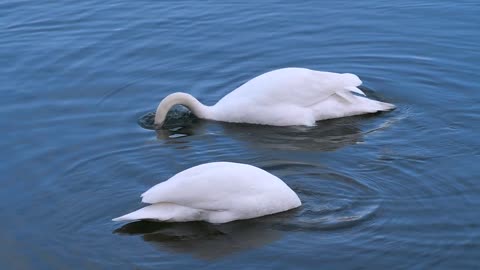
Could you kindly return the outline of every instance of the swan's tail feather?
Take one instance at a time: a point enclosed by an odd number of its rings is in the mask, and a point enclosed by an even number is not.
[[[389,111],[394,109],[397,107],[393,104],[379,101],[376,101],[377,111]]]
[[[360,100],[361,100],[362,107],[364,108],[365,112],[376,113],[374,112],[387,111],[393,110],[397,107],[393,104],[388,103],[370,99],[365,97],[355,97]]]
[[[147,220],[152,220],[168,222],[176,222],[191,221],[195,219],[199,214],[199,210],[170,203],[160,203],[147,206],[125,215],[112,219],[112,221],[124,221]]]
[[[372,113],[380,111],[387,111],[392,110],[396,108],[396,106],[392,104],[375,100],[370,99],[364,96],[358,96],[353,94],[351,89],[345,90],[336,92],[337,96],[342,98],[345,103],[352,105],[356,108],[354,109],[366,113]]]
[[[135,211],[119,217],[112,219],[112,221],[132,221],[150,219],[160,220],[164,220],[165,216],[160,215],[160,213],[155,212],[151,205],[142,208]]]
[[[341,97],[348,103],[349,103],[353,104],[358,102],[358,96],[354,95],[352,92],[358,93],[359,94],[364,95],[364,93],[359,89],[355,87],[347,87],[349,88],[345,88],[345,90],[341,90],[336,92],[337,95]],[[358,89],[361,93],[358,92],[353,90],[354,89]]]
[[[363,91],[358,88],[353,86],[348,86],[350,87],[345,87],[346,90],[356,93],[361,95],[366,96],[366,95]]]
[[[362,84],[362,82],[357,75],[349,73],[343,73],[342,76],[342,81],[343,81],[345,86],[349,87],[350,86],[354,86],[354,87],[358,86]]]

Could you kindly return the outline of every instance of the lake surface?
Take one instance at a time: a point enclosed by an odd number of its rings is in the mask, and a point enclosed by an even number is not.
[[[88,1],[3,1],[0,5],[0,85],[1,177],[0,268],[5,269],[313,269],[478,269],[480,262],[480,16],[479,1],[345,1],[319,2],[263,1],[257,4],[190,1]],[[398,105],[394,112],[319,122],[315,128],[275,127],[228,124],[191,119],[178,119],[176,128],[155,131],[149,128],[149,115],[165,95],[177,91],[188,92],[210,105],[247,80],[267,71],[289,65],[336,72],[350,72],[359,75],[369,96]],[[299,194],[304,206],[296,210],[263,218],[218,225],[203,223],[167,224],[140,222],[129,224],[111,222],[112,218],[141,207],[139,195],[148,188],[180,171],[212,160],[248,163],[260,167],[280,177]]]

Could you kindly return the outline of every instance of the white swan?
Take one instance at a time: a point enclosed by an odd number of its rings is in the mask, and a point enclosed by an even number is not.
[[[373,100],[353,94],[352,92],[365,96],[363,92],[357,88],[362,82],[356,75],[347,73],[343,74],[317,71],[303,68],[284,68],[265,73],[250,80],[225,96],[212,106],[205,106],[192,96],[186,93],[173,93],[164,98],[160,103],[156,111],[155,122],[156,126],[162,126],[167,113],[173,105],[180,104],[186,106],[199,118],[228,122],[260,124],[280,126],[299,125],[312,126],[319,120],[349,116],[390,110],[396,107],[392,104]]]
[[[154,186],[142,194],[142,202],[152,204],[125,215],[112,220],[115,221],[129,221],[146,219],[167,222],[206,221],[213,223],[224,223],[236,220],[253,218],[285,211],[300,206],[301,202],[297,195],[281,180],[272,174],[251,165],[226,162],[212,162],[190,168],[179,173],[167,180]]]

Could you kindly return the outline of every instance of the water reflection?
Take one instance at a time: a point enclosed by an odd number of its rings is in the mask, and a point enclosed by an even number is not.
[[[358,143],[363,141],[363,135],[362,131],[358,126],[358,122],[372,116],[363,116],[351,117],[320,121],[314,127],[294,126],[282,127],[237,123],[215,122],[197,119],[190,111],[182,106],[177,106],[169,112],[164,128],[155,128],[154,123],[154,113],[149,113],[141,117],[138,121],[139,125],[147,129],[155,130],[158,139],[163,140],[210,133],[215,134],[221,134],[242,142],[247,142],[253,147],[282,150],[325,151],[334,151],[340,148]]]
[[[236,253],[262,247],[281,239],[282,235],[282,231],[275,228],[280,224],[284,223],[295,214],[296,210],[260,218],[248,220],[236,221],[224,224],[212,224],[204,222],[164,223],[149,221],[138,221],[127,224],[115,230],[114,233],[126,235],[140,235],[142,239],[160,249],[175,253],[189,254],[195,257],[207,260],[215,260]]]
[[[362,132],[357,126],[355,119],[351,118],[342,118],[333,120],[323,121],[319,121],[315,127],[305,127],[299,126],[283,127],[243,124],[221,123],[223,130],[226,135],[241,141],[247,142],[253,147],[280,150],[324,151],[333,151],[343,147],[357,143],[362,141]]]

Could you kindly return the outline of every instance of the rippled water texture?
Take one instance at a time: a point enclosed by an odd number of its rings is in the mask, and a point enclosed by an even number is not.
[[[0,83],[1,176],[0,269],[149,269],[236,268],[263,269],[476,269],[480,264],[480,157],[480,79],[480,4],[476,1],[335,1],[328,3],[321,1],[262,1],[256,4],[191,1],[3,1],[0,5]],[[187,91],[207,104],[212,104],[248,79],[266,71],[287,66],[298,66],[337,72],[351,72],[360,76],[370,96],[398,105],[394,112],[319,122],[316,127],[273,127],[199,121],[178,107],[170,116],[172,128],[151,130],[151,114],[164,96],[175,91]],[[201,223],[163,224],[149,222],[115,223],[110,219],[141,206],[139,195],[148,188],[182,170],[201,163],[221,160],[253,164],[279,176],[298,193],[304,204],[301,208],[278,215],[220,225]]]

